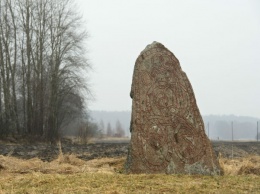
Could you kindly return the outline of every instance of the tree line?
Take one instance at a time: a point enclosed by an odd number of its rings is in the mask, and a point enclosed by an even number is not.
[[[108,137],[124,137],[125,135],[125,130],[122,126],[121,122],[118,119],[116,122],[115,129],[112,128],[110,122],[107,123],[106,132],[105,130],[104,123],[102,119],[99,124],[100,131],[102,131],[105,136]]]
[[[73,1],[69,0],[1,0],[0,3],[0,137],[17,134],[24,135],[42,137],[47,140],[54,141],[58,139],[62,128],[71,121],[76,118],[84,117],[84,113],[86,104],[84,95],[89,94],[89,90],[85,79],[90,66],[85,56],[86,51],[84,47],[85,41],[87,37],[87,33],[84,28],[82,19],[78,14]]]
[[[104,120],[103,122],[102,118],[98,124],[91,116],[89,116],[79,120],[77,119],[76,119],[65,127],[63,133],[64,136],[70,139],[70,138],[74,139],[76,138],[77,142],[82,143],[84,144],[89,142],[92,139],[99,139],[99,140],[108,138],[113,137],[122,138],[120,137],[125,137],[125,130],[122,126],[121,122],[118,119],[115,124],[115,128],[114,129],[111,125],[109,121],[106,126],[105,128]]]

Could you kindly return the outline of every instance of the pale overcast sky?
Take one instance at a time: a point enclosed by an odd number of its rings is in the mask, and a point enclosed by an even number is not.
[[[91,75],[92,90],[97,100],[89,106],[91,110],[122,111],[131,109],[131,98],[129,97],[135,61],[139,54],[146,46],[154,41],[160,42],[173,52],[179,60],[183,71],[185,71],[192,85],[200,111],[202,115],[215,114],[232,114],[246,116],[252,116],[260,118],[260,0],[198,0],[194,1],[170,0],[85,0],[76,0],[86,22],[86,27],[90,36],[87,42],[88,56],[94,69]]]

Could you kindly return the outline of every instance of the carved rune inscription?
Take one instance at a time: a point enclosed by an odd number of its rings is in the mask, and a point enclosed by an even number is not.
[[[145,49],[136,60],[131,91],[131,96],[133,100],[132,108],[131,131],[132,133],[128,157],[126,164],[126,171],[136,173],[155,173],[159,172],[172,173],[186,173],[188,169],[190,173],[197,171],[197,168],[203,168],[202,173],[209,174],[218,167],[215,157],[212,153],[211,145],[204,132],[204,125],[198,109],[192,87],[186,75],[181,69],[178,59],[167,49],[160,43],[154,42]]]

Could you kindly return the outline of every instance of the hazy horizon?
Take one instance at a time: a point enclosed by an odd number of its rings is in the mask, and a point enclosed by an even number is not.
[[[248,115],[244,115],[228,114],[200,114],[203,116],[227,116],[242,117],[248,117],[258,119],[260,120],[260,117],[256,117]],[[88,111],[93,112],[118,112],[116,113],[125,112],[130,112],[133,110],[94,110],[92,109]]]
[[[234,134],[234,138],[237,140],[248,139],[255,140],[257,132],[257,123],[260,125],[260,119],[252,117],[246,116],[224,115],[202,115],[203,120],[204,124],[205,133],[212,139],[218,140],[230,140],[232,136],[231,134],[232,126],[233,122]],[[98,124],[102,121],[104,124],[105,130],[105,134],[109,122],[113,130],[114,128],[115,130],[117,121],[119,121],[122,125],[122,126],[126,133],[126,136],[131,136],[129,126],[130,128],[131,111],[91,111],[90,114],[94,122]],[[260,132],[260,127],[259,125],[258,130]]]

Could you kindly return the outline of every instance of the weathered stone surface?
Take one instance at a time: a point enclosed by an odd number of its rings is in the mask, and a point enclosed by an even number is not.
[[[132,99],[132,112],[131,125],[130,129],[132,133],[127,160],[125,167],[126,173],[170,173],[205,174],[220,174],[220,170],[218,162],[212,148],[211,144],[204,131],[204,124],[198,108],[196,102],[192,87],[186,75],[181,68],[178,59],[166,48],[161,44],[157,42],[153,42],[152,44],[147,46],[141,53],[136,61],[134,71],[131,91],[130,95]]]

